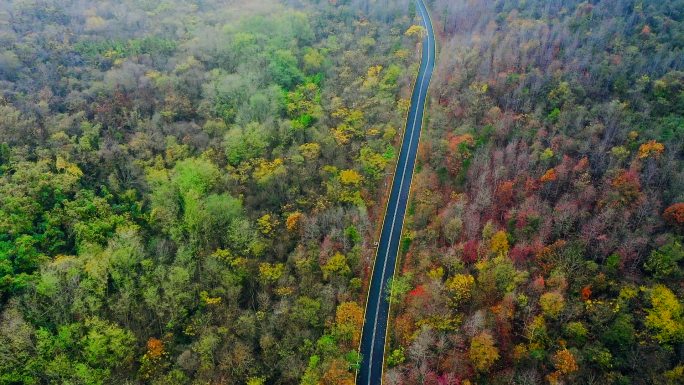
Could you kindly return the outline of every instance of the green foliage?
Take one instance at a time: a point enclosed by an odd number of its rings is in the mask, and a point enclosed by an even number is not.
[[[612,369],[613,365],[613,357],[611,353],[608,349],[604,347],[599,344],[593,345],[587,345],[584,349],[584,353],[587,360],[592,364],[596,366],[600,369],[606,371]]]
[[[96,317],[86,320],[85,324],[89,329],[81,341],[83,345],[83,354],[88,363],[96,367],[100,367],[104,368],[115,367],[128,363],[133,357],[133,352],[130,347],[135,343],[135,339],[131,332]]]
[[[681,244],[678,239],[671,239],[669,243],[661,247],[657,250],[653,250],[648,260],[644,265],[647,271],[651,272],[654,278],[660,280],[676,278],[680,277],[682,273],[678,263],[684,256]]]
[[[411,282],[413,279],[413,273],[408,273],[400,277],[390,278],[387,282],[385,288],[385,297],[387,301],[391,304],[396,304],[401,302],[403,298],[412,288]]]
[[[104,56],[111,59],[120,58],[125,58],[140,54],[151,55],[167,56],[177,49],[178,42],[161,38],[154,36],[148,36],[143,38],[128,40],[115,39],[113,40],[103,40],[98,42],[87,40],[77,42],[73,45],[73,49],[88,60],[100,59]]]
[[[560,115],[560,110],[557,108],[555,108],[548,116],[548,120],[552,122],[557,122]]]
[[[390,144],[403,121],[397,102],[409,79],[407,69],[418,58],[407,54],[397,61],[394,49],[402,49],[401,32],[405,26],[370,12],[354,22],[358,5],[342,4],[328,15],[329,3],[314,4],[303,12],[277,2],[225,6],[213,0],[192,3],[147,1],[118,3],[115,8],[88,0],[79,8],[11,0],[2,9],[15,17],[0,18],[0,304],[0,383],[47,383],[92,384],[116,383],[185,384],[196,382],[270,383],[274,381],[337,384],[349,380],[348,365],[359,365],[356,351],[363,311],[357,304],[366,271],[362,241],[374,230],[369,210],[385,167],[397,154]],[[362,80],[370,67],[379,68],[366,88]]]
[[[47,257],[36,250],[37,240],[29,235],[21,235],[12,242],[4,241],[0,241],[0,292],[16,290],[25,287],[33,277],[31,275],[41,263],[45,261]]]
[[[7,142],[3,142],[0,146],[0,165],[3,164],[9,163],[10,159],[10,150],[9,146]]]
[[[390,159],[380,154],[376,153],[368,147],[363,147],[360,151],[359,161],[363,164],[364,170],[368,176],[374,179],[381,178],[384,171]]]
[[[406,351],[402,348],[398,349],[395,349],[388,355],[387,359],[387,363],[390,368],[401,364],[405,361],[405,357],[404,352]]]
[[[354,226],[352,224],[350,227],[345,230],[345,236],[347,236],[351,242],[356,243],[357,243],[361,240],[361,236]]]
[[[616,319],[602,337],[602,341],[609,346],[624,347],[632,345],[635,340],[635,329],[631,316],[621,314],[616,317]]]
[[[268,73],[274,82],[285,89],[291,89],[304,81],[304,75],[298,68],[298,60],[291,50],[278,50],[270,54],[270,62],[268,66]]]
[[[580,322],[571,322],[564,326],[563,330],[565,335],[575,343],[581,345],[585,343],[588,336],[588,332],[584,325]]]
[[[225,137],[224,142],[226,150],[226,155],[230,164],[236,165],[243,161],[249,160],[259,156],[267,145],[267,138],[265,130],[262,126],[257,123],[249,123],[246,127],[242,128],[235,127],[228,132]]]
[[[612,276],[615,276],[618,272],[618,271],[621,266],[620,256],[618,254],[614,253],[609,256],[606,260],[606,273]]]

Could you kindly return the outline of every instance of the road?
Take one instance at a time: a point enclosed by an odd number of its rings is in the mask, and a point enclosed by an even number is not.
[[[356,385],[370,385],[380,384],[382,379],[385,343],[389,310],[385,289],[387,281],[394,276],[395,265],[407,206],[423,119],[424,108],[429,85],[434,66],[435,54],[435,41],[432,25],[423,0],[416,0],[418,13],[427,31],[423,39],[422,59],[419,72],[414,88],[401,150],[391,189],[389,202],[386,211],[373,271],[366,309],[361,345],[362,362],[356,380]]]

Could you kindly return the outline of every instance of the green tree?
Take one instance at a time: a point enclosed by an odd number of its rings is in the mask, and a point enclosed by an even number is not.
[[[225,135],[224,142],[226,150],[226,155],[231,165],[236,165],[243,161],[249,160],[259,156],[267,146],[267,136],[264,127],[255,122],[247,124],[244,128],[236,127],[233,128]]]
[[[413,279],[413,273],[408,273],[400,277],[391,278],[387,281],[385,289],[386,300],[392,304],[401,302],[404,295],[409,292],[412,288],[411,282]]]
[[[678,239],[671,239],[669,243],[661,247],[657,250],[653,250],[648,260],[644,265],[647,271],[651,272],[654,278],[661,280],[672,278],[676,278],[681,276],[681,270],[678,263],[684,256],[681,244]]]

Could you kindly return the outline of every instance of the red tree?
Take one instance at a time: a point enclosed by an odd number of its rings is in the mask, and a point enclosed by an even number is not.
[[[679,226],[684,225],[684,203],[676,203],[665,210],[664,215],[663,215],[665,219],[668,223],[672,225]]]

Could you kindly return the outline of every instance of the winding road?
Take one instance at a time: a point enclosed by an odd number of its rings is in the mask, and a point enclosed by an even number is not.
[[[390,306],[386,299],[386,282],[394,276],[396,262],[412,179],[423,120],[423,114],[429,85],[434,67],[435,53],[435,42],[432,24],[423,0],[416,0],[418,12],[427,31],[423,39],[422,59],[418,76],[414,87],[402,146],[391,189],[389,202],[386,211],[377,252],[367,301],[361,345],[362,362],[356,380],[357,385],[373,385],[382,383],[384,353],[389,310]]]

